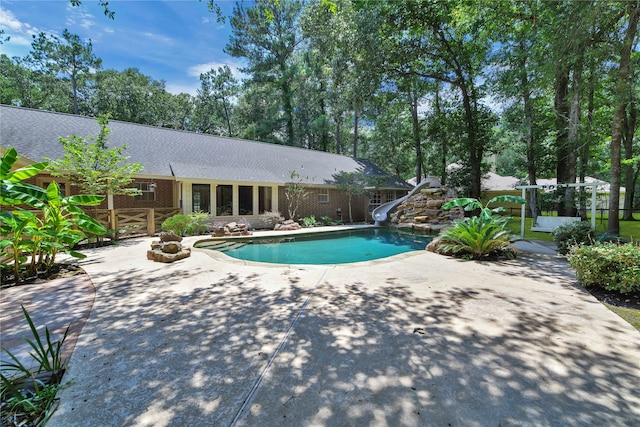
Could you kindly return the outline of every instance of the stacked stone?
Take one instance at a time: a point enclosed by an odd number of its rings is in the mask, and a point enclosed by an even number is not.
[[[400,228],[409,228],[426,232],[437,231],[448,226],[456,219],[460,219],[464,217],[464,211],[458,207],[445,211],[440,208],[447,202],[447,190],[443,187],[433,187],[431,188],[424,188],[409,198],[398,206],[396,211],[392,213],[390,221],[393,226]]]
[[[237,236],[245,236],[252,235],[252,233],[249,229],[249,224],[240,222],[231,222],[223,226],[215,228],[212,233],[212,237]]]
[[[190,256],[191,252],[190,248],[183,247],[181,242],[183,238],[173,233],[163,232],[159,234],[160,240],[152,242],[151,249],[147,251],[147,259],[159,262],[170,263]]]
[[[283,231],[285,231],[298,230],[302,228],[299,223],[296,222],[290,219],[289,220],[285,220],[284,222],[277,224],[275,226],[274,230]]]

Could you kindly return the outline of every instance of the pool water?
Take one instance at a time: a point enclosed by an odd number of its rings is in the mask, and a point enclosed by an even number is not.
[[[195,246],[202,248],[219,250],[231,257],[243,260],[270,263],[295,264],[341,264],[374,260],[412,251],[423,250],[431,240],[432,236],[410,234],[386,229],[364,229],[320,234],[284,236],[277,238],[256,238],[239,243],[236,239],[233,243],[226,241],[226,246],[214,241],[203,242]]]

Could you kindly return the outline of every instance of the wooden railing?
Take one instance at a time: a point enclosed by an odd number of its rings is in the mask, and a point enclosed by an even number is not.
[[[115,240],[123,238],[141,236],[151,236],[155,235],[156,231],[160,231],[162,222],[171,216],[181,213],[181,208],[127,208],[110,210],[104,209],[95,210],[90,208],[86,208],[85,213],[95,218],[108,229],[111,239]]]

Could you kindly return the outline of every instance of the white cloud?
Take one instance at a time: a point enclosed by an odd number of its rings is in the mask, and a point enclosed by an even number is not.
[[[228,66],[231,70],[232,74],[236,79],[240,80],[246,78],[246,74],[242,73],[239,69],[244,66],[238,61],[230,61],[225,63],[217,61],[214,61],[206,63],[193,65],[187,69],[187,75],[192,76],[199,78],[200,74],[206,73],[212,69],[217,70],[221,67]]]
[[[0,6],[0,24],[5,30],[5,35],[11,37],[10,43],[23,46],[30,46],[32,40],[31,36],[39,33],[41,31],[27,23],[24,23],[18,20],[12,12]]]
[[[174,84],[168,83],[165,84],[165,90],[169,93],[176,95],[182,93],[186,93],[193,96],[197,96],[197,91],[200,86],[199,82],[195,82],[191,85]]]

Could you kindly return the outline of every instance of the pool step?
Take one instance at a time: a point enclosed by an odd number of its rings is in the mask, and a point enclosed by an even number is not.
[[[209,242],[198,246],[204,249],[216,250],[223,252],[230,250],[237,249],[243,247],[247,243],[243,242],[219,241],[221,242]]]

